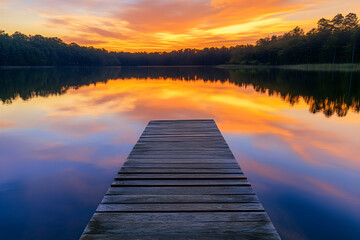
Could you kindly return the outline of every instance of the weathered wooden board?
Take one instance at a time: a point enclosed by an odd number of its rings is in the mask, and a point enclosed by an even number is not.
[[[120,180],[116,180],[110,185],[114,187],[129,186],[210,186],[250,186],[246,179],[166,179],[168,180],[160,179],[155,179],[157,180],[149,179],[144,180],[124,179]]]
[[[171,169],[178,168],[192,168],[190,169],[199,168],[216,168],[214,169],[222,168],[238,169],[240,168],[238,164],[195,164],[191,163],[187,164],[182,163],[178,164],[171,163],[159,164],[154,164],[144,163],[142,164],[125,162],[124,167],[131,167],[150,168],[173,168]]]
[[[234,157],[218,128],[213,120],[160,120],[150,122],[137,142],[124,165],[121,169],[105,195],[85,229],[80,239],[152,239],[280,239],[274,227]]]
[[[110,221],[112,222],[94,221],[90,221],[84,232],[83,239],[156,239],[235,239],[267,239],[279,239],[279,237],[271,222],[201,222],[203,221],[195,222],[173,222],[169,221],[165,222],[143,222],[139,217],[139,223],[129,222],[130,223]]]
[[[125,204],[121,203],[113,204],[104,204],[100,203],[96,211],[99,212],[180,212],[178,211],[187,212],[201,212],[205,211],[210,212],[243,211],[252,211],[250,212],[262,211],[264,210],[260,203],[189,203],[163,203],[155,204],[157,203],[148,204],[150,203],[140,204]]]
[[[129,167],[123,167],[120,171],[119,173],[170,173],[189,173],[200,174],[204,173],[221,174],[226,174],[243,173],[241,169],[231,169],[225,168],[227,169],[204,168],[205,169],[197,168],[192,169],[190,168],[186,168],[182,169],[178,168],[174,169],[170,168],[149,168]]]
[[[141,173],[137,174],[133,174],[121,173],[116,176],[115,179],[116,180],[136,179],[140,180],[140,179],[144,180],[149,179],[155,180],[156,179],[163,179],[170,180],[175,179],[179,180],[186,179],[206,179],[210,180],[217,179],[248,179],[243,175],[245,174],[195,174],[191,173],[171,174],[164,174],[160,173],[152,174],[145,174]]]
[[[209,159],[210,156],[212,160],[213,159],[222,159],[231,158],[233,157],[232,154],[216,154],[212,153],[210,154],[183,154],[179,155],[175,154],[156,154],[158,155],[152,154],[133,154],[129,155],[128,159],[145,159],[149,158],[166,159],[189,159],[187,158],[195,159],[193,158],[201,160],[202,159]]]
[[[119,203],[241,203],[243,202],[248,203],[259,202],[259,201],[256,195],[105,195],[101,203],[114,203],[112,204]]]
[[[110,187],[107,192],[108,195],[115,194],[127,194],[150,195],[188,195],[209,194],[217,195],[230,194],[254,194],[252,188],[248,186],[147,186],[149,187],[141,186],[135,187]]]
[[[265,212],[211,212],[198,212],[194,213],[188,212],[166,213],[118,213],[114,212],[110,213],[104,213],[95,213],[91,219],[91,221],[101,221],[110,222],[112,221],[122,223],[128,222],[135,223],[139,221],[148,222],[181,222],[185,221],[188,222],[269,222],[270,220]]]
[[[195,159],[191,158],[187,159],[174,159],[176,158],[171,159],[167,158],[163,159],[149,158],[145,158],[147,159],[128,159],[127,162],[130,163],[152,163],[150,164],[159,163],[169,163],[170,160],[172,164],[173,163],[182,164],[188,163],[205,164],[221,164],[226,163],[235,164],[236,162],[235,160],[231,158],[225,159],[226,158],[214,159],[208,159],[210,158],[204,159]]]

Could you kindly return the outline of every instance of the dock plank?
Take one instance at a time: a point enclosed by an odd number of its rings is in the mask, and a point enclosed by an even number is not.
[[[279,239],[279,238],[271,222],[191,222],[173,222],[169,221],[160,223],[142,222],[140,217],[139,223],[126,223],[95,221],[90,221],[84,232],[85,235],[83,239],[93,239],[91,237],[95,237],[95,239],[177,239]],[[95,236],[89,236],[90,234],[95,235]]]
[[[140,179],[144,180],[149,179],[165,179],[169,180],[174,179],[208,179],[212,180],[213,179],[248,179],[243,175],[245,174],[195,174],[191,173],[169,174],[155,173],[157,174],[131,174],[121,173],[121,174],[116,175],[115,180],[136,179],[140,180]]]
[[[210,168],[206,169],[196,168],[193,169],[189,168],[175,168],[177,169],[169,168],[150,168],[130,167],[124,167],[118,172],[121,173],[172,173],[188,173],[203,174],[201,173],[208,174],[228,174],[243,173],[243,172],[240,168],[238,169],[227,169],[229,168],[222,169]]]
[[[202,211],[213,212],[244,211],[253,212],[264,211],[264,210],[260,203],[169,203],[162,203],[158,204],[154,203],[138,204],[126,204],[122,203],[112,204],[106,204],[100,203],[96,211],[99,212],[204,212]]]
[[[193,163],[200,164],[224,164],[222,163],[231,164],[237,164],[236,160],[230,158],[210,159],[212,158],[200,159],[195,159],[191,158],[187,159],[174,159],[166,158],[158,159],[150,157],[145,159],[144,158],[136,159],[136,158],[127,160],[128,163],[146,163],[151,164],[160,163],[170,163],[168,162],[179,164],[184,164],[189,163],[189,164]]]
[[[215,186],[251,186],[246,179],[165,179],[167,180],[161,179],[144,179],[140,180],[128,179],[124,179],[120,180],[116,180],[110,185],[114,187],[127,186],[210,186],[208,185]]]
[[[110,187],[107,192],[107,194],[128,194],[151,195],[187,195],[208,194],[220,195],[227,194],[254,194],[252,188],[248,186],[146,186],[148,187],[142,186],[135,187]]]
[[[204,120],[164,120],[150,121],[108,190],[86,227],[80,239],[84,240],[103,239],[190,239],[281,239],[272,223],[214,121],[210,119]]]
[[[238,164],[234,163],[235,164],[208,164],[188,163],[190,164],[182,163],[169,163],[161,164],[137,163],[131,163],[127,162],[122,166],[127,167],[131,167],[150,168],[184,168],[189,168],[193,169],[198,168],[219,168],[224,169],[228,168],[233,169],[238,169],[240,168]]]
[[[248,203],[252,202],[259,202],[259,201],[256,195],[207,195],[202,195],[105,195],[101,203],[114,203],[112,204],[119,203],[239,203],[244,202]]]
[[[265,212],[200,212],[194,213],[188,212],[166,213],[118,213],[114,212],[110,213],[97,213],[96,211],[90,221],[101,221],[108,222],[112,221],[121,223],[130,222],[134,223],[140,220],[146,222],[184,222],[182,221],[191,222],[269,222],[270,220]],[[203,196],[209,196],[208,194]]]

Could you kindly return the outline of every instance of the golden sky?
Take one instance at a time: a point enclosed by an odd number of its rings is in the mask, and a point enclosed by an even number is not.
[[[165,51],[183,48],[194,48],[230,46],[246,43],[254,43],[258,38],[287,31],[299,25],[307,30],[315,26],[318,19],[322,17],[330,18],[338,13],[346,14],[353,11],[359,15],[360,9],[360,0],[329,0],[263,0],[259,1],[239,0],[0,0],[0,28],[9,33],[17,31],[27,34],[41,34],[45,36],[57,36],[68,42],[75,42],[81,45],[87,45],[119,51]]]

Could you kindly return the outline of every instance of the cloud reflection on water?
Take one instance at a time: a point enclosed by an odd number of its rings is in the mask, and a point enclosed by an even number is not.
[[[158,119],[214,118],[261,199],[283,236],[299,239],[310,234],[306,229],[307,225],[300,229],[295,225],[304,224],[298,216],[298,209],[286,209],[287,219],[295,224],[289,226],[283,219],[285,206],[271,199],[275,197],[281,199],[285,196],[306,195],[314,206],[324,200],[323,207],[329,211],[335,206],[340,209],[351,219],[358,220],[360,213],[351,210],[359,204],[360,192],[355,189],[359,181],[360,155],[360,140],[356,131],[360,126],[360,115],[353,112],[342,118],[327,118],[321,114],[313,115],[308,112],[308,104],[300,98],[298,103],[292,106],[277,95],[272,96],[227,82],[204,82],[200,76],[197,81],[172,81],[178,78],[165,77],[160,79],[126,77],[67,89],[65,94],[31,98],[26,101],[16,98],[12,104],[0,106],[0,163],[3,173],[0,179],[0,194],[8,194],[20,185],[23,192],[17,194],[25,208],[39,200],[43,205],[35,203],[35,208],[51,215],[42,215],[33,222],[43,223],[49,220],[48,227],[61,219],[70,219],[78,216],[68,213],[62,216],[61,211],[67,212],[85,203],[81,217],[83,221],[74,232],[81,233],[81,226],[85,224],[107,187],[113,176],[123,162],[149,120]],[[38,237],[45,233],[52,237],[54,233],[41,229],[34,236]],[[39,196],[47,196],[49,201],[59,198],[57,206]],[[9,211],[4,215],[9,216],[14,213]],[[28,221],[36,218],[28,215]],[[277,208],[281,209],[281,214],[276,212]],[[320,229],[320,234],[328,229]],[[20,212],[13,215],[20,216]]]

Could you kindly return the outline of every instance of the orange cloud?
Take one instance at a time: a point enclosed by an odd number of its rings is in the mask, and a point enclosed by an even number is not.
[[[16,124],[13,122],[5,120],[0,120],[0,129],[4,129],[14,127]]]
[[[70,135],[78,137],[83,137],[89,134],[100,131],[104,131],[108,129],[108,127],[106,126],[101,125],[101,123],[94,121],[78,122],[70,121],[69,119],[65,118],[58,118],[54,120],[53,118],[45,118],[44,120],[44,124],[50,124],[49,129],[51,130],[55,130],[67,135]],[[50,121],[48,120],[51,119]]]
[[[360,7],[360,2],[356,0],[337,1],[309,0],[265,0],[261,1],[233,0],[137,0],[130,1],[102,0],[65,0],[60,2],[55,0],[36,0],[32,1],[19,0],[6,4],[8,9],[4,15],[0,16],[2,27],[9,32],[16,31],[33,34],[39,33],[63,38],[67,42],[71,42],[119,51],[166,51],[183,48],[193,48],[230,46],[247,43],[253,43],[259,38],[274,34],[280,34],[299,25],[309,29],[315,26],[317,21],[321,17],[331,17],[337,13],[356,12]],[[0,8],[4,6],[5,0],[0,0]]]
[[[63,143],[58,143],[54,142],[46,145],[43,145],[33,150],[32,155],[35,159],[38,159],[46,161],[59,160],[61,157],[61,161],[68,161],[81,162],[88,163],[90,158],[94,154],[96,150],[94,147],[90,148],[87,146],[76,146]]]
[[[315,178],[309,176],[305,176],[301,173],[291,172],[279,169],[275,167],[262,163],[257,162],[250,159],[242,158],[244,160],[241,164],[246,166],[246,171],[251,172],[266,178],[288,185],[295,187],[302,190],[306,192],[310,192],[315,195],[328,196],[339,199],[343,199],[354,204],[360,204],[360,200],[351,194],[345,192],[342,188],[331,185]]]
[[[62,4],[60,9],[56,7],[54,0],[47,3],[43,2],[43,7],[33,9],[39,16],[46,20],[44,27],[55,29],[64,29],[62,37],[67,41],[107,48],[111,50],[132,51],[140,51],[145,50],[154,51],[160,51],[184,48],[196,48],[215,46],[230,46],[249,42],[253,42],[262,36],[289,30],[296,25],[284,20],[284,14],[298,11],[309,6],[310,2],[297,2],[286,0],[265,0],[260,2],[224,0],[198,0],[194,1],[186,0],[174,0],[168,1],[156,0],[152,1],[148,0],[134,1],[130,3],[122,3],[111,1],[102,2],[95,0],[90,1],[82,0]],[[61,10],[65,6],[76,9],[82,6],[86,9],[79,12],[66,10]],[[97,10],[102,12],[93,14]]]
[[[336,197],[345,199],[349,201],[351,201],[357,204],[358,205],[360,205],[360,199],[345,192],[340,189],[336,188],[336,187],[320,181],[316,179],[308,177],[308,178],[305,179],[312,184],[312,185],[321,190],[321,191],[316,192],[319,194],[327,194],[332,195]]]
[[[4,0],[0,0],[0,9],[7,9],[6,4],[8,3]]]
[[[307,7],[309,5],[309,1],[300,3],[292,1],[286,0],[266,0],[259,2],[260,1],[232,0],[213,0],[212,5],[223,10],[217,14],[213,20],[213,24],[218,27],[220,22],[222,26],[229,26],[253,21],[255,19],[263,18],[272,15],[280,14],[293,11]]]
[[[143,1],[139,1],[135,4],[131,4],[113,15],[115,18],[126,21],[129,25],[129,28],[132,29],[143,32],[160,32],[177,33],[185,31],[201,24],[205,24],[208,18],[209,18],[221,10],[214,8],[208,0],[195,1],[187,0],[175,0],[171,1],[151,0],[147,0]]]

